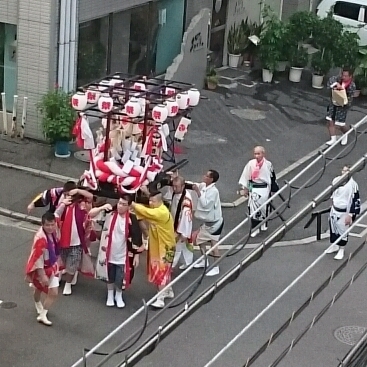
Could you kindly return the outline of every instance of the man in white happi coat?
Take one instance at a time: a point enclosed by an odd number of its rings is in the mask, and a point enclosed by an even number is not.
[[[222,214],[220,196],[216,184],[219,178],[219,173],[214,170],[210,170],[204,175],[202,183],[193,184],[192,188],[196,193],[198,197],[197,206],[194,215],[202,224],[201,225],[194,240],[195,244],[201,246],[199,247],[203,255],[206,251],[206,243],[210,242],[212,247],[216,245],[219,240],[221,234],[224,226],[224,220]],[[205,276],[214,276],[219,274],[219,267],[215,266]],[[205,259],[193,267],[198,268],[205,268]],[[212,253],[215,258],[220,257],[219,249],[215,248]],[[207,261],[207,266],[210,264]]]
[[[358,184],[354,180],[352,177],[346,183],[335,190],[332,195],[332,205],[329,217],[330,237],[330,242],[332,244],[325,252],[328,254],[337,253],[334,259],[338,260],[342,260],[344,256],[344,250],[348,240],[348,235],[344,235],[344,234],[360,212],[360,200]],[[350,168],[348,165],[342,168],[342,176],[348,173]],[[333,180],[332,184],[335,184],[341,177],[340,175]],[[340,238],[342,237],[338,244],[333,243]]]
[[[172,186],[168,192],[166,197],[170,194],[170,211],[174,221],[174,227],[176,239],[176,249],[172,267],[176,267],[182,255],[184,262],[178,269],[182,270],[186,269],[193,261],[193,247],[191,242],[193,211],[193,203],[191,195],[189,191],[185,189],[185,181],[183,177],[179,176],[172,176]]]
[[[253,151],[254,155],[254,159],[252,159],[248,162],[243,171],[239,180],[239,184],[241,187],[240,193],[244,196],[248,196],[248,205],[252,228],[257,227],[268,215],[268,205],[264,206],[263,205],[270,197],[274,193],[279,190],[276,180],[276,176],[271,162],[265,158],[265,149],[261,146],[256,146]],[[260,229],[258,228],[251,233],[251,237],[255,237],[260,233]],[[265,221],[261,226],[262,231],[267,231],[267,225]]]

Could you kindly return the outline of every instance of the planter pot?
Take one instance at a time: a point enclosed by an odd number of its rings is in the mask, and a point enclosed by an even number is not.
[[[215,90],[217,86],[217,83],[208,81],[207,84],[207,88],[210,90]]]
[[[365,97],[367,94],[367,87],[363,88],[361,88],[360,94],[364,95]]]
[[[280,61],[277,66],[276,69],[276,71],[283,72],[285,71],[288,63],[287,61]]]
[[[289,76],[289,81],[298,83],[302,80],[301,79],[303,68],[293,67],[293,65],[290,69]]]
[[[353,97],[356,98],[360,96],[361,92],[361,90],[357,90],[359,89],[355,90],[354,94],[353,92]]]
[[[60,158],[64,158],[62,159],[69,158],[71,154],[69,147],[70,149],[70,143],[66,141],[59,141],[55,143],[55,157]]]
[[[316,89],[321,89],[323,88],[323,84],[324,76],[322,75],[312,74],[312,87]]]
[[[233,68],[237,68],[239,64],[239,62],[241,55],[238,55],[228,54],[229,56],[229,66]]]
[[[266,69],[262,69],[262,76],[263,82],[267,83],[271,83],[272,81],[273,76],[273,72],[270,72],[272,71]]]

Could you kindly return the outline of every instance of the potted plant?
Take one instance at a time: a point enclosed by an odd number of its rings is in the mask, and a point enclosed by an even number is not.
[[[312,57],[311,66],[313,70],[312,77],[312,87],[318,89],[323,89],[323,84],[324,78],[331,68],[333,62],[332,59],[332,55],[330,51],[323,49],[315,53]]]
[[[289,76],[289,80],[293,82],[300,82],[303,69],[307,66],[309,58],[308,57],[308,53],[304,45],[311,37],[318,18],[314,13],[306,11],[295,12],[289,19],[288,24],[288,31],[289,51],[288,55],[291,68]]]
[[[241,56],[241,52],[242,52],[246,43],[247,38],[242,29],[241,26],[236,26],[235,24],[231,26],[229,31],[227,40],[227,44],[229,59],[229,66],[234,68],[238,67],[239,61]]]
[[[262,76],[264,82],[271,82],[275,71],[278,65],[281,60],[283,43],[286,29],[283,22],[267,7],[263,11],[263,16],[265,20],[260,37],[259,48],[259,56],[262,66]]]
[[[55,156],[61,158],[66,158],[70,157],[70,151],[69,146],[72,139],[72,131],[76,115],[75,111],[71,105],[71,94],[65,92],[59,88],[55,88],[44,95],[41,100],[37,105],[38,110],[42,116],[42,128],[44,136],[49,142],[55,146]]]
[[[243,59],[247,66],[253,66],[253,60],[257,50],[257,46],[256,41],[259,41],[263,25],[264,24],[258,24],[255,22],[252,23],[248,21],[248,17],[246,20],[241,22],[242,31],[245,36],[243,48],[242,53]]]
[[[335,49],[333,58],[335,66],[340,68],[347,67],[353,70],[359,65],[359,62],[362,55],[360,52],[359,39],[359,34],[345,30],[341,32],[341,33],[334,43],[334,49]]]
[[[218,76],[216,70],[213,68],[212,68],[207,72],[206,76],[206,80],[205,78],[206,85],[209,90],[215,90],[218,84]]]
[[[289,74],[289,80],[292,82],[300,82],[302,76],[302,72],[305,67],[307,66],[308,62],[308,55],[307,50],[302,46],[304,45],[300,44],[296,47],[294,47],[290,48],[289,53],[290,57],[289,58],[290,64],[291,66]]]

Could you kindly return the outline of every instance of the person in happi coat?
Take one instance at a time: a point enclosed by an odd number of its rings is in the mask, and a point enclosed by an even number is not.
[[[254,158],[249,161],[244,168],[238,183],[241,187],[240,193],[244,196],[248,196],[248,205],[249,213],[252,217],[251,218],[252,229],[256,227],[268,216],[268,206],[262,206],[268,200],[271,195],[279,190],[274,169],[272,163],[265,158],[265,149],[261,146],[256,146],[253,152]],[[252,232],[251,237],[255,237],[260,233],[260,229],[257,229]],[[267,231],[267,224],[264,222],[261,226],[261,231]],[[261,207],[260,211],[256,211]]]
[[[170,211],[174,221],[174,227],[176,239],[176,249],[172,267],[176,267],[181,257],[183,257],[184,263],[178,268],[183,270],[193,263],[193,247],[191,239],[192,231],[193,207],[193,202],[192,197],[189,191],[185,189],[185,181],[183,177],[174,175],[171,181],[172,187],[169,187],[168,195],[170,195]]]
[[[86,206],[85,201],[92,203],[93,199],[93,195],[88,191],[80,189],[75,189],[70,191],[68,195],[55,211],[55,215],[58,219],[60,235],[60,254],[63,265],[65,268],[65,283],[63,295],[72,295],[72,285],[76,285],[78,269],[82,270],[81,268],[83,256],[85,259],[85,263],[90,262],[89,251],[87,244],[87,237],[90,231],[88,227],[90,223]],[[94,272],[91,268],[90,270],[83,272],[87,275],[94,276]]]
[[[334,259],[338,260],[342,260],[344,256],[344,250],[348,240],[348,235],[344,235],[345,232],[355,219],[358,214],[360,214],[360,205],[359,187],[355,180],[351,177],[346,183],[335,190],[332,195],[332,205],[329,216],[330,238],[330,242],[332,244],[326,251],[327,254],[337,253]],[[342,168],[342,175],[348,174],[350,170],[349,165]],[[341,176],[337,176],[332,183],[333,185],[339,180]],[[333,243],[340,238],[342,237],[338,244]]]
[[[339,106],[332,97],[329,105],[327,109],[327,114],[326,119],[328,122],[328,129],[330,136],[330,140],[325,144],[330,145],[335,143],[337,139],[336,134],[336,128],[339,128],[344,135],[348,131],[350,126],[346,126],[346,122],[347,114],[350,109],[352,102],[354,93],[356,89],[356,86],[353,80],[353,74],[351,70],[347,69],[343,69],[340,76],[334,76],[330,78],[327,84],[327,88],[338,90],[340,91],[345,90],[348,99],[348,103],[343,106]],[[348,137],[349,136],[345,135],[341,141],[341,145],[346,145],[348,141]]]
[[[77,187],[76,183],[72,181],[68,181],[61,187],[51,188],[36,196],[28,206],[27,209],[29,215],[34,208],[45,207],[49,206],[48,212],[54,213],[56,209],[65,197],[68,196],[70,191],[76,189]]]
[[[144,220],[149,223],[148,230],[148,235],[149,241],[147,255],[147,264],[148,280],[155,285],[159,291],[166,287],[171,281],[172,266],[175,250],[175,246],[176,242],[173,219],[169,210],[164,203],[162,194],[159,192],[151,192],[149,199],[149,207],[142,204],[132,203],[132,207],[136,215],[138,220]],[[174,294],[171,287],[167,292],[159,296],[152,306],[158,308],[163,308],[165,305],[165,298],[173,298]]]
[[[115,305],[119,308],[125,307],[125,304],[122,293],[123,289],[128,288],[134,276],[135,269],[139,264],[139,254],[144,251],[142,239],[142,233],[137,218],[130,210],[132,199],[130,195],[123,194],[114,208],[109,204],[92,209],[89,214],[92,218],[103,211],[107,212],[102,230],[99,250],[96,265],[95,278],[107,281],[107,300],[106,305],[110,307]]]
[[[47,315],[50,308],[57,297],[59,285],[58,266],[57,260],[59,252],[57,235],[56,233],[57,227],[55,215],[47,211],[41,218],[42,227],[37,231],[34,237],[32,248],[26,267],[26,280],[34,287],[34,300],[36,309],[38,314],[37,321],[48,326],[52,325],[52,322],[48,320]],[[46,296],[43,303],[41,300],[41,296],[43,292]]]
[[[212,247],[216,245],[220,238],[224,225],[224,221],[221,208],[220,194],[216,185],[219,179],[219,173],[215,170],[209,170],[204,174],[202,183],[196,183],[192,185],[192,188],[198,197],[196,211],[195,209],[194,217],[199,220],[201,224],[198,231],[193,234],[193,238],[194,244],[200,246],[201,253],[205,255],[206,249],[206,245],[209,241]],[[206,276],[214,276],[219,274],[219,267],[216,266],[206,273]],[[197,269],[204,268],[209,265],[209,261],[206,265],[204,258],[202,261],[193,266]],[[221,257],[217,246],[212,252],[212,257],[217,258]]]

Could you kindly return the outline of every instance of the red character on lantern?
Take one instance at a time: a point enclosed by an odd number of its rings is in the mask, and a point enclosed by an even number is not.
[[[160,120],[161,118],[161,112],[156,110],[153,110],[153,116],[152,116],[154,120]]]
[[[96,93],[90,92],[89,92],[87,94],[87,99],[91,101],[97,100],[95,99],[97,98]]]
[[[73,98],[72,101],[72,106],[75,108],[77,108],[79,104],[79,100],[77,98]]]
[[[108,110],[108,112],[111,108],[111,103],[109,102],[103,102],[101,106],[103,110]]]

